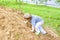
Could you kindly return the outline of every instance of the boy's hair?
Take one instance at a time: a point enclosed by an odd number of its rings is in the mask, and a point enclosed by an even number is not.
[[[32,17],[31,14],[27,14],[29,13],[23,15],[25,16],[22,16],[26,19],[28,19]]]

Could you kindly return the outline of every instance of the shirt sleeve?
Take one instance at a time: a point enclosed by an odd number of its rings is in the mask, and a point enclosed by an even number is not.
[[[34,16],[33,15],[31,22],[32,26],[34,27],[36,23],[35,24],[36,21],[34,20],[36,20]]]
[[[35,22],[36,21],[32,20],[32,26],[35,27]]]

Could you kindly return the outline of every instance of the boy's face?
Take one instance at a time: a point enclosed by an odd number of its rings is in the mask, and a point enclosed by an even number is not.
[[[26,21],[30,22],[31,20],[31,18],[27,18],[27,20],[25,17],[25,21]]]

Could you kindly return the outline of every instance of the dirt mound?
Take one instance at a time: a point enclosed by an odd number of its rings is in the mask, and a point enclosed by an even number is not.
[[[40,34],[41,35],[37,36],[33,33],[32,33],[28,30],[32,30],[30,28],[26,26],[26,24],[22,21],[24,21],[23,14],[21,11],[15,9],[11,9],[0,6],[0,40],[60,40],[57,38],[59,37],[55,35],[51,35],[52,33],[55,34],[52,32],[51,31],[49,28],[45,28],[47,30],[48,34],[44,35]],[[49,32],[48,30],[49,29]]]

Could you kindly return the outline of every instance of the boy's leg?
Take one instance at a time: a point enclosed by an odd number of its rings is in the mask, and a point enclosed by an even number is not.
[[[46,34],[47,33],[42,27],[41,25],[40,28],[39,28],[42,33],[42,34]]]
[[[42,33],[42,34],[46,34],[46,32],[43,28],[42,26],[44,22],[45,21],[43,21],[39,22],[39,25],[40,23],[39,28]]]
[[[42,27],[42,26],[44,22],[45,21],[40,21],[42,22],[38,22],[35,27],[36,34],[39,35],[41,31],[43,34],[46,34],[46,32]]]
[[[38,22],[35,27],[35,32],[36,30],[35,34],[37,35],[41,34],[40,33],[39,25],[40,27],[39,23],[40,22]]]

